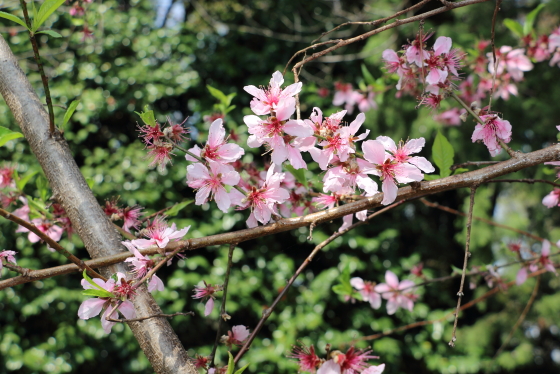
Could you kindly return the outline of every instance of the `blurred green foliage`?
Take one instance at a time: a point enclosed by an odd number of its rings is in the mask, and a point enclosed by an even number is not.
[[[161,2],[108,0],[88,5],[85,18],[70,18],[66,5],[45,23],[64,37],[39,36],[54,103],[65,106],[77,99],[81,101],[63,133],[100,203],[118,195],[122,204],[139,204],[151,212],[194,198],[185,181],[186,162],[178,156],[163,174],[151,167],[136,133],[137,114],[149,103],[162,123],[168,116],[175,122],[187,121],[193,143],[204,141],[209,124],[203,120],[218,102],[207,90],[207,84],[231,96],[228,103],[237,107],[226,116],[226,127],[240,135],[239,144],[247,141],[242,116],[249,113],[250,96],[241,89],[246,85],[266,85],[273,71],[282,69],[292,55],[328,29],[348,20],[369,20],[389,15],[405,4],[397,0],[344,2],[255,0],[245,1],[172,2],[187,15],[181,20]],[[359,341],[358,348],[370,347],[387,365],[386,373],[557,373],[560,369],[560,294],[556,293],[560,281],[551,274],[543,274],[538,299],[504,351],[497,358],[493,357],[526,305],[536,280],[532,279],[485,299],[460,315],[457,348],[449,347],[458,280],[437,283],[418,289],[420,297],[412,313],[400,310],[392,317],[359,301],[350,303],[333,291],[345,269],[355,276],[381,283],[388,268],[402,278],[419,281],[409,271],[422,261],[426,278],[446,276],[462,264],[465,220],[414,201],[393,210],[333,242],[316,257],[272,315],[241,364],[251,363],[247,373],[293,373],[298,365],[286,356],[296,340],[315,345],[321,354],[329,343],[334,348],[347,347],[353,340],[419,321],[436,322],[371,341]],[[102,331],[99,319],[79,320],[76,312],[82,300],[79,274],[29,283],[0,292],[0,373],[148,373],[152,370],[128,328],[117,324],[109,336]],[[413,97],[395,98],[394,83],[382,68],[381,51],[399,47],[415,36],[418,24],[408,24],[338,50],[332,59],[308,64],[300,76],[305,84],[300,103],[304,119],[316,105],[328,115],[338,109],[330,105],[335,81],[351,82],[356,87],[385,76],[388,91],[376,97],[379,109],[368,112],[365,126],[374,136],[387,135],[396,140],[424,136],[428,143],[423,155],[431,159],[430,151],[438,130],[452,143],[456,163],[490,158],[484,145],[471,143],[472,123],[443,129],[426,109],[416,109]],[[229,325],[253,326],[312,248],[340,227],[341,221],[315,227],[311,243],[306,228],[242,243],[235,251],[228,301]],[[174,317],[171,322],[190,354],[209,355],[214,340],[218,316],[202,317],[204,304],[192,299],[192,289],[201,282],[222,284],[227,261],[227,248],[211,247],[187,253],[187,258],[160,272],[167,288],[154,296],[165,312],[196,311],[196,317]],[[560,70],[541,63],[527,73],[518,97],[492,103],[513,125],[512,147],[527,152],[554,142],[560,111]],[[539,201],[551,188],[538,184],[491,184],[478,188],[475,214],[557,241],[560,237],[558,209],[547,210]],[[424,28],[453,38],[454,46],[471,49],[476,41],[489,38],[494,4],[488,3],[454,10],[426,20]],[[539,245],[508,231],[474,221],[470,266],[501,264],[515,259],[505,245],[516,240],[538,251]],[[189,235],[198,237],[245,228],[246,211],[224,214],[213,206],[189,204],[172,220],[180,227],[192,225]],[[2,222],[0,248],[18,250],[18,265],[36,269],[64,264],[66,259],[38,244],[33,245],[9,223]],[[43,89],[24,30],[2,20],[2,32],[40,96]],[[517,45],[518,41],[499,20],[505,18],[520,21],[538,4],[534,1],[503,2],[496,30],[496,45]],[[21,177],[37,170],[37,165],[24,140],[18,139],[0,148],[0,157],[16,167]],[[560,23],[560,4],[551,1],[534,21],[537,32],[547,34]],[[466,212],[468,190],[458,190],[429,197],[433,201]],[[553,168],[540,166],[514,174],[510,177],[554,179]],[[466,302],[489,291],[482,277],[467,279],[477,288],[466,290]],[[88,257],[78,236],[62,239],[61,244],[83,259]],[[4,102],[0,106],[0,124],[17,132],[17,125]],[[348,26],[338,36],[346,37],[368,30],[367,26]],[[37,173],[24,190],[38,198]],[[514,279],[518,266],[499,271],[506,281]],[[220,346],[217,362],[227,363],[227,351]],[[65,110],[55,106],[56,121],[61,124]],[[93,32],[93,38],[83,38],[84,21]],[[329,88],[331,96],[320,97],[318,88]],[[311,166],[305,177],[313,179],[318,169]],[[248,161],[260,154],[260,149],[246,155]],[[16,4],[5,10],[19,15]],[[441,6],[435,1],[421,11]],[[15,274],[3,269],[4,278]]]

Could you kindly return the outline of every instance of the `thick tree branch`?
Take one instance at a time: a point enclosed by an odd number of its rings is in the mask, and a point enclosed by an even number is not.
[[[67,143],[57,129],[52,135],[49,130],[49,118],[40,101],[6,42],[0,36],[0,92],[6,101],[43,169],[53,191],[53,198],[62,205],[92,258],[120,254],[125,248],[120,244],[121,238],[101,209],[74,160]],[[184,348],[167,320],[162,318],[153,318],[140,322],[133,322],[129,324],[142,349],[157,373],[196,373],[194,366],[190,361]],[[162,314],[161,310],[144,286],[138,289],[134,303],[138,317]],[[123,263],[102,269],[101,273],[107,277],[116,271],[126,272],[128,268]]]
[[[193,238],[188,240],[171,243],[166,247],[166,251],[173,251],[179,246],[184,246],[190,250],[216,245],[232,244],[295,229],[306,226],[315,226],[319,224],[367,209],[372,209],[382,206],[383,194],[380,193],[372,197],[366,198],[334,208],[300,217],[283,219],[269,225],[199,238]],[[485,183],[495,178],[549,161],[560,160],[560,143],[537,151],[525,154],[519,153],[517,157],[481,169],[436,180],[419,182],[399,189],[396,201],[415,198],[455,189],[469,187]],[[35,270],[30,273],[34,279],[19,277],[12,278],[0,282],[0,289],[31,281],[80,271],[77,266],[70,264],[49,269]],[[129,251],[102,257],[86,262],[92,269],[121,262],[132,255]],[[159,254],[157,247],[139,251],[145,255]]]

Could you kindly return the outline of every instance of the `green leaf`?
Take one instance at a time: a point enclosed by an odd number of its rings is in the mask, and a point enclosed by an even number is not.
[[[234,367],[235,365],[233,355],[228,351],[229,358],[228,361],[228,366],[226,374],[233,374],[234,372]]]
[[[284,163],[283,167],[294,176],[299,183],[306,187],[307,187],[308,183],[306,178],[305,175],[305,169],[301,168],[296,170],[293,166]]]
[[[241,374],[247,369],[250,364],[248,364],[246,365],[235,372],[235,374]]]
[[[520,38],[524,37],[523,36],[523,26],[518,22],[514,20],[507,18],[503,21],[504,26],[505,26],[517,36]]]
[[[19,189],[17,190],[23,191],[24,188],[29,181],[34,175],[38,173],[38,170],[29,170],[25,175],[25,176],[16,179],[16,187]]]
[[[212,96],[219,100],[219,101],[227,106],[229,106],[231,99],[230,99],[221,91],[207,84],[207,88]]]
[[[165,213],[167,215],[165,216],[171,217],[176,216],[182,209],[191,204],[194,200],[187,200],[176,204]]]
[[[91,289],[87,289],[87,290],[82,291],[82,294],[86,296],[91,296],[105,298],[111,298],[115,297],[115,295],[108,291],[104,290]]]
[[[61,38],[62,36],[62,35],[52,30],[44,30],[36,33],[37,34],[46,34],[52,37],[57,38]]]
[[[87,270],[84,270],[82,274],[83,274],[83,278],[91,285],[98,290],[103,291],[104,291],[112,295],[107,297],[114,297],[116,296],[106,290],[102,287],[93,281],[87,274]],[[87,291],[86,289],[84,292]]]
[[[440,178],[442,177],[438,174],[424,174],[424,180],[428,181],[433,180],[435,180]]]
[[[72,101],[67,110],[64,116],[62,126],[63,127],[67,124],[73,114],[80,102],[80,100],[76,100]]]
[[[23,134],[19,132],[15,132],[8,129],[4,127],[0,126],[0,146],[1,146],[5,145],[8,141],[23,137]]]
[[[38,211],[44,214],[48,214],[48,211],[45,206],[43,202],[39,201],[36,200],[28,196],[28,203],[29,207],[33,210]]]
[[[48,182],[46,178],[42,175],[41,175],[37,178],[36,182],[36,186],[42,201],[46,201],[47,200],[48,190]]]
[[[87,183],[89,188],[91,189],[89,190],[93,190],[93,188],[95,184],[95,180],[92,178],[88,177],[84,178],[86,179],[86,183]]]
[[[24,21],[18,17],[8,13],[1,11],[0,12],[0,17],[3,18],[10,20],[24,27],[29,30],[29,29]]]
[[[33,25],[33,32],[39,29],[40,26],[48,19],[50,15],[54,12],[63,4],[64,4],[65,0],[46,0],[41,6],[39,10],[36,14],[34,18]]]
[[[149,126],[154,127],[157,125],[154,114],[153,110],[149,110],[149,106],[147,105],[146,104],[145,109],[146,112],[134,112],[139,115],[144,123]]]
[[[230,112],[236,108],[236,105],[230,105],[232,106],[228,106],[225,110],[222,111],[224,115],[225,115]]]
[[[466,168],[458,168],[454,170],[453,175],[460,174],[466,172],[467,172],[470,170]]]
[[[362,75],[367,85],[373,85],[377,82],[376,81],[372,75],[366,67],[365,64],[362,64],[361,67]]]
[[[523,28],[523,34],[525,35],[529,35],[533,30],[533,28],[534,22],[538,14],[546,4],[542,3],[532,11],[526,16],[525,22]]]
[[[453,164],[454,158],[454,151],[452,146],[449,142],[445,136],[438,131],[432,149],[432,156],[435,163],[440,170],[441,177],[446,177],[452,174],[450,168]]]

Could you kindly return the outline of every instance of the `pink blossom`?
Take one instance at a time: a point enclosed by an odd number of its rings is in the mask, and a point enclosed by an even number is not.
[[[544,197],[542,201],[542,204],[548,208],[551,208],[555,206],[559,206],[560,204],[560,189],[558,188],[554,188],[554,190]]]
[[[254,115],[244,116],[244,122],[248,127],[248,131],[251,135],[248,139],[248,145],[253,148],[258,147],[265,143],[269,145],[272,150],[272,162],[279,165],[287,159],[291,161],[296,161],[292,165],[297,168],[306,167],[304,163],[297,146],[301,143],[290,144],[291,141],[299,137],[302,138],[313,136],[313,130],[308,124],[301,120],[289,120],[295,111],[295,99],[292,96],[284,101],[276,108],[275,116],[271,116],[264,120]]]
[[[301,346],[293,346],[293,354],[287,357],[297,359],[299,360],[300,371],[315,373],[316,369],[321,363],[321,359],[316,355],[314,346],[312,344],[309,348],[300,342]]]
[[[373,309],[378,309],[381,305],[381,295],[375,291],[375,283],[367,281],[364,281],[362,278],[357,277],[350,279],[350,284],[356,289],[357,289],[362,296],[363,301],[368,301]]]
[[[399,81],[396,87],[400,91],[402,87],[402,81],[406,73],[409,69],[404,58],[400,57],[396,52],[390,49],[388,49],[383,51],[382,55],[383,61],[384,59],[386,64],[385,66],[390,73],[396,72],[399,77]]]
[[[237,326],[233,326],[231,331],[228,331],[228,336],[222,336],[221,341],[229,347],[233,345],[242,345],[243,343],[248,337],[251,331],[244,326],[238,325]]]
[[[272,164],[269,168],[263,185],[259,188],[254,187],[248,192],[247,196],[243,199],[242,208],[251,207],[252,212],[247,221],[247,225],[251,228],[256,226],[258,221],[264,224],[269,222],[272,214],[278,215],[275,205],[284,203],[290,196],[288,191],[280,187],[280,184],[284,178],[284,173],[274,173],[275,164]]]
[[[385,277],[386,283],[379,284],[375,287],[375,291],[381,294],[384,299],[388,300],[387,307],[387,312],[390,316],[397,311],[399,307],[412,311],[416,297],[410,292],[403,292],[403,291],[412,287],[415,285],[413,281],[405,280],[399,283],[398,277],[392,271],[387,271]]]
[[[140,239],[132,240],[131,242],[136,248],[141,249],[148,248],[151,246],[156,245],[160,248],[165,248],[168,244],[170,240],[178,240],[185,236],[190,228],[190,225],[178,231],[174,222],[170,228],[162,217],[156,217],[153,221],[150,227],[149,227],[144,230],[144,234],[148,239]]]
[[[154,266],[155,262],[148,257],[142,255],[130,241],[123,241],[122,244],[126,246],[128,250],[132,252],[135,256],[126,259],[125,262],[130,262],[133,268],[132,273],[134,273],[136,279],[140,279],[144,277]],[[155,274],[153,274],[150,279],[148,283],[148,292],[159,291],[164,291],[164,286],[163,281]]]
[[[496,58],[499,58],[496,73],[498,76],[503,74],[504,70],[507,70],[508,72],[515,81],[521,81],[523,78],[523,72],[533,70],[533,65],[530,60],[525,54],[525,49],[514,49],[510,46],[502,46],[496,53]],[[492,75],[495,72],[493,54],[488,52],[487,56],[489,61],[488,70]]]
[[[15,182],[13,178],[13,173],[14,175],[15,168],[11,167],[7,166],[9,167],[4,167],[0,168],[0,188],[13,187],[15,187]]]
[[[118,318],[119,310],[127,319],[136,318],[136,313],[133,304],[128,300],[134,297],[134,290],[126,280],[125,275],[117,272],[116,276],[118,280],[117,282],[112,278],[105,282],[98,278],[92,279],[96,284],[113,295],[111,298],[94,298],[86,300],[80,305],[78,312],[78,317],[85,320],[99,315],[102,309],[106,309],[101,318],[102,327],[106,333],[110,333],[111,329],[115,322],[107,321],[108,314],[113,310],[118,301],[122,301],[119,307],[112,314],[109,318]],[[97,289],[84,279],[80,282],[85,290],[92,289]]]
[[[491,114],[489,115],[481,115],[480,118],[484,121],[484,125],[477,124],[472,135],[472,143],[480,139],[486,145],[490,153],[493,157],[498,155],[501,151],[501,147],[499,144],[497,138],[508,144],[511,140],[511,124],[506,120],[500,119],[497,115]]]
[[[207,302],[205,306],[205,311],[204,315],[206,316],[210,315],[213,309],[214,305],[215,293],[221,291],[222,291],[222,287],[218,285],[213,286],[208,284],[203,280],[204,286],[195,286],[193,298],[196,299],[207,299]]]
[[[230,166],[217,163],[209,160],[210,171],[203,165],[199,163],[192,164],[187,167],[187,182],[188,186],[198,190],[195,197],[195,201],[196,205],[201,205],[205,203],[210,199],[214,198],[219,209],[226,213],[231,205],[231,201],[225,185],[234,186],[239,183],[240,175]]]
[[[418,168],[418,167],[407,162],[402,163],[397,161],[392,155],[386,152],[383,144],[377,140],[369,140],[363,143],[362,148],[366,160],[376,165],[376,169],[372,172],[381,178],[382,182],[382,189],[384,196],[382,204],[387,205],[395,201],[398,189],[397,183],[409,183],[415,181],[419,181],[423,179],[423,175]],[[427,165],[422,165],[426,167]]]
[[[120,213],[124,222],[123,225],[123,230],[130,233],[130,228],[138,229],[141,223],[139,218],[141,214],[142,207],[136,206],[132,207],[127,207],[123,209]]]
[[[48,236],[52,239],[57,242],[61,239],[62,233],[65,231],[60,227],[55,225],[47,220],[40,218],[36,218],[31,221],[32,225],[33,224],[42,232]],[[28,237],[29,241],[33,243],[39,242],[41,239],[39,236],[32,232],[29,232]],[[49,247],[50,251],[54,252],[55,250]]]
[[[411,139],[406,142],[400,141],[398,147],[392,139],[386,136],[379,136],[375,139],[384,145],[386,151],[387,151],[391,154],[393,159],[399,163],[409,163],[426,173],[431,173],[435,171],[435,169],[431,163],[424,157],[410,156],[412,154],[420,152],[425,145],[425,139],[421,137],[417,139]]]
[[[458,108],[453,108],[451,109],[443,112],[433,117],[435,121],[439,122],[445,125],[452,126],[459,126],[461,123],[461,116],[463,111],[464,113],[465,109],[461,110]]]
[[[4,259],[8,262],[10,262],[14,264],[15,265],[17,265],[15,257],[14,257],[17,252],[10,250],[4,250],[0,252],[0,277],[3,266],[3,259]]]
[[[85,12],[84,8],[80,6],[78,2],[75,2],[71,8],[70,7],[69,14],[72,16],[83,16]]]
[[[158,166],[158,171],[162,172],[166,170],[166,165],[171,162],[171,156],[174,155],[170,152],[173,150],[173,146],[171,143],[165,142],[161,140],[157,140],[151,144],[146,147],[149,151],[148,150],[148,155],[151,159],[149,166],[152,167],[156,165]]]
[[[347,192],[351,194],[356,186],[357,186],[364,190],[369,197],[377,193],[378,189],[377,185],[367,174],[374,174],[375,166],[368,162],[360,158],[353,158],[345,162],[336,162],[337,165],[327,170],[323,179],[324,187],[324,192],[330,191],[333,192],[340,192],[344,189],[349,189]]]
[[[385,368],[385,364],[380,364],[382,365],[374,366],[373,365],[362,371],[362,374],[382,374]]]
[[[277,70],[272,76],[268,89],[260,89],[252,85],[246,86],[243,89],[254,97],[250,104],[251,108],[256,115],[266,115],[277,110],[277,107],[281,106],[286,99],[291,98],[301,91],[302,83],[300,82],[292,84],[287,87],[283,90],[279,87],[284,83],[283,75]]]
[[[352,100],[353,90],[352,84],[348,83],[335,82],[335,92],[332,104],[335,106],[340,106],[347,102]]]
[[[188,150],[197,156],[213,161],[223,164],[234,162],[244,155],[244,150],[239,145],[231,143],[227,143],[225,137],[226,133],[224,128],[222,119],[218,118],[211,124],[206,145],[201,149],[196,145],[192,148]],[[198,162],[198,160],[187,154],[185,157],[187,161]]]
[[[346,352],[336,351],[331,352],[332,359],[324,362],[317,372],[317,374],[356,374],[362,372],[366,369],[368,365],[366,361],[370,359],[376,359],[380,357],[370,355],[371,350],[357,350],[353,347],[350,347]]]
[[[425,66],[424,61],[430,57],[429,53],[426,49],[426,45],[425,43],[434,33],[430,33],[422,36],[422,41],[419,34],[415,39],[406,49],[406,58],[409,64],[415,64],[419,67]]]

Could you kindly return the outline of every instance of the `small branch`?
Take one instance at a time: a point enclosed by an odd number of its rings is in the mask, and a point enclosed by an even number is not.
[[[49,246],[54,249],[65,257],[70,261],[77,265],[81,271],[87,270],[88,274],[93,277],[102,279],[107,282],[107,279],[93,270],[83,261],[79,259],[75,256],[69,252],[58,243],[41,231],[34,225],[10,213],[5,210],[0,208],[0,216],[1,216],[23,227],[37,235],[40,238]]]
[[[185,313],[181,312],[170,314],[160,314],[152,315],[145,317],[136,318],[130,319],[120,319],[106,318],[108,321],[120,323],[135,322],[143,321],[152,318],[160,317],[163,318],[171,318],[175,316],[188,316],[186,315],[195,316],[194,312],[190,311]]]
[[[221,335],[221,327],[222,321],[226,319],[226,310],[227,292],[229,280],[232,264],[233,253],[237,244],[230,244],[228,255],[228,261],[225,279],[223,286],[222,302],[218,319],[218,324],[216,337],[214,345],[211,353],[209,357],[210,361],[209,367],[214,367],[214,360],[218,345],[220,341]]]
[[[32,278],[31,274],[32,270],[27,268],[25,268],[6,262],[3,266],[22,275],[23,277]]]
[[[194,158],[198,161],[204,164],[206,164],[206,161],[202,158],[196,155],[184,148],[180,146],[170,138],[167,136],[165,136],[165,139],[169,141],[173,146],[175,148]]]
[[[422,1],[410,7],[403,10],[399,11],[388,17],[387,17],[373,21],[361,22],[346,22],[326,32],[322,33],[320,37],[311,42],[314,43],[319,40],[325,36],[330,34],[336,31],[345,26],[350,25],[367,25],[376,26],[380,24],[384,23],[401,15],[421,7],[426,4],[433,0],[422,0]]]
[[[55,131],[54,114],[53,107],[48,84],[48,78],[45,73],[43,67],[39,53],[39,49],[37,43],[34,33],[31,31],[32,25],[29,17],[27,8],[25,0],[19,0],[22,7],[26,23],[29,29],[29,36],[32,46],[34,53],[34,55],[41,77],[45,93],[47,107],[48,107],[50,134],[53,135]]]
[[[545,239],[525,231],[514,228],[510,226],[504,225],[488,219],[480,217],[474,216],[472,218],[479,221],[489,224],[493,226],[503,228],[531,238],[537,241],[543,242]],[[436,208],[449,213],[465,217],[467,216],[466,214],[451,208],[435,203],[429,201],[424,198],[420,199],[422,203],[429,207]],[[550,243],[553,245],[556,243]]]
[[[290,279],[286,285],[278,295],[270,307],[265,310],[259,322],[234,359],[236,365],[240,359],[248,350],[252,342],[258,333],[263,328],[264,324],[278,304],[282,299],[297,278],[314,258],[317,253],[327,245],[337,238],[359,226],[366,224],[368,221],[377,216],[404,203],[405,199],[377,211],[369,216],[364,221],[360,221],[352,225],[341,231],[338,231],[334,233],[327,239],[316,246]]]
[[[471,253],[469,252],[473,212],[475,199],[475,195],[477,187],[473,186],[470,193],[470,201],[466,228],[467,228],[465,249],[464,262],[462,272],[460,287],[458,293],[458,301],[456,309],[455,317],[451,341],[449,343],[450,347],[455,347],[456,336],[456,332],[462,298],[464,295],[463,291],[464,289],[464,284],[466,276],[466,272],[468,261],[469,256],[470,258]]]
[[[494,362],[503,350],[509,343],[513,335],[517,330],[521,324],[525,319],[529,311],[537,296],[540,284],[541,277],[538,275],[536,283],[529,300],[520,316],[505,340],[496,353],[493,358]]]
[[[495,164],[501,162],[499,161],[466,161],[468,162],[457,164],[455,164],[450,167],[450,170],[453,171],[459,168],[463,168],[469,166],[473,166],[490,165]]]
[[[492,84],[489,95],[489,100],[488,111],[491,111],[492,99],[495,87],[495,81],[497,69],[498,62],[496,57],[495,38],[495,26],[497,18],[498,10],[499,12],[502,0],[496,0],[496,3],[493,15],[491,29],[491,42],[492,52],[494,64],[494,71]]]

